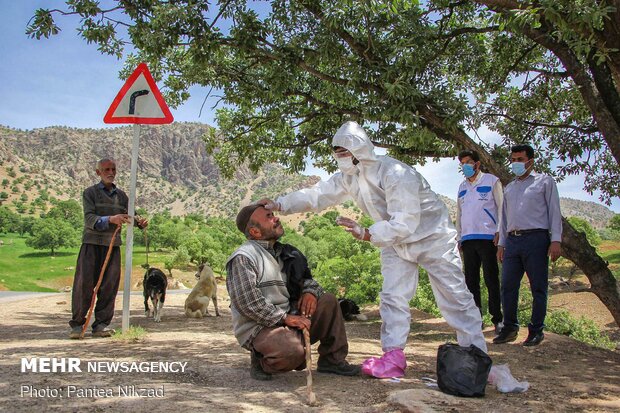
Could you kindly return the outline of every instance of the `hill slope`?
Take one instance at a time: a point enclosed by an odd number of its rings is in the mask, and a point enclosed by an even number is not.
[[[224,179],[211,156],[207,154],[202,137],[212,127],[197,123],[175,123],[170,125],[142,127],[138,165],[138,184],[136,205],[152,212],[170,210],[173,215],[199,213],[214,216],[232,217],[240,205],[265,196],[271,197],[316,183],[319,178],[287,173],[278,165],[267,165],[256,176],[245,166],[240,166],[232,180]],[[0,127],[0,195],[5,192],[4,204],[23,213],[35,214],[49,207],[49,197],[80,200],[82,190],[98,180],[93,170],[96,160],[105,157],[112,157],[117,160],[119,173],[116,180],[122,188],[128,188],[133,127],[121,127],[105,129],[81,129],[65,127],[52,127],[27,131]],[[561,197],[561,207],[564,216],[576,216],[584,219],[596,228],[603,228],[614,214],[604,205]],[[447,204],[453,220],[456,212],[456,201],[441,195],[442,200]]]
[[[310,185],[318,181],[317,177],[286,174],[282,168],[276,165],[267,165],[257,174],[253,174],[246,166],[240,166],[232,180],[224,179],[214,161],[213,157],[207,154],[202,136],[211,128],[207,125],[194,123],[176,123],[171,125],[142,127],[138,165],[138,184],[135,205],[146,208],[150,212],[170,210],[173,215],[182,215],[188,213],[199,213],[216,216],[232,216],[240,204],[265,196],[271,196]],[[30,131],[24,131],[0,128],[0,181],[4,184],[0,190],[8,194],[7,204],[17,208],[21,205],[22,212],[30,212],[33,203],[40,197],[47,198],[46,194],[61,199],[81,199],[81,193],[84,188],[98,181],[93,167],[98,159],[108,157],[116,158],[118,171],[117,182],[120,187],[127,189],[129,180],[132,137],[132,127],[124,127],[105,129],[79,129],[63,127],[52,127]],[[46,202],[37,201],[33,214],[37,208],[43,209]]]

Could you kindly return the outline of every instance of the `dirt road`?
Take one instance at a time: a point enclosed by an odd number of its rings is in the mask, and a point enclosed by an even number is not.
[[[146,329],[148,333],[141,341],[133,343],[87,337],[83,341],[68,340],[68,320],[70,316],[70,293],[0,303],[0,412],[102,412],[131,411],[136,413],[157,411],[280,412],[382,412],[399,411],[403,408],[388,402],[390,393],[408,390],[409,403],[417,402],[422,411],[457,412],[499,411],[506,412],[544,412],[620,411],[620,353],[593,348],[565,337],[549,334],[539,347],[525,348],[518,344],[525,338],[523,332],[516,343],[489,346],[490,354],[496,364],[508,363],[515,378],[529,382],[532,388],[523,394],[503,394],[489,386],[485,398],[467,399],[447,396],[424,385],[422,377],[435,377],[436,350],[440,344],[456,339],[444,321],[415,312],[406,353],[408,361],[406,378],[399,380],[380,380],[363,377],[347,378],[314,372],[315,391],[320,405],[312,408],[305,405],[306,372],[293,372],[277,376],[270,383],[251,380],[248,372],[249,354],[238,346],[231,332],[231,320],[225,289],[220,285],[220,318],[188,319],[183,314],[184,294],[170,294],[167,299],[161,324],[145,319],[140,298],[132,295],[131,322]],[[380,323],[376,309],[369,308],[370,321],[347,323],[350,342],[350,362],[360,363],[369,356],[380,354],[379,332]],[[21,371],[23,358],[77,358],[81,371],[48,373],[44,372]],[[120,324],[121,296],[118,297],[114,328]],[[126,371],[109,372],[116,362],[125,362]],[[485,334],[489,340],[493,336],[489,328]],[[153,371],[164,368],[175,370],[167,372]]]

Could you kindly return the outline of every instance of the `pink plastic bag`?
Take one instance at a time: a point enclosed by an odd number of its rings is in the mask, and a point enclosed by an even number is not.
[[[381,358],[372,357],[363,362],[361,370],[363,374],[378,378],[383,378],[402,377],[405,375],[406,359],[402,349],[396,349],[385,353]]]

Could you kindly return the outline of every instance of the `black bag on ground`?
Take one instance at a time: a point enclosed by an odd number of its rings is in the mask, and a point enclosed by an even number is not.
[[[484,352],[473,344],[468,347],[462,347],[456,344],[447,343],[439,346],[437,357],[437,383],[439,388],[445,393],[458,396],[471,397],[481,397],[485,395],[485,390],[492,361],[490,357]]]

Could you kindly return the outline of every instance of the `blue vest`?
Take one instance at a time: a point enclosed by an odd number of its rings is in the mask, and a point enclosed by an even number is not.
[[[492,240],[497,230],[497,220],[498,214],[493,193],[493,187],[499,178],[490,174],[484,174],[474,185],[466,179],[460,184],[457,201],[461,210],[461,241],[476,239],[483,239]]]

